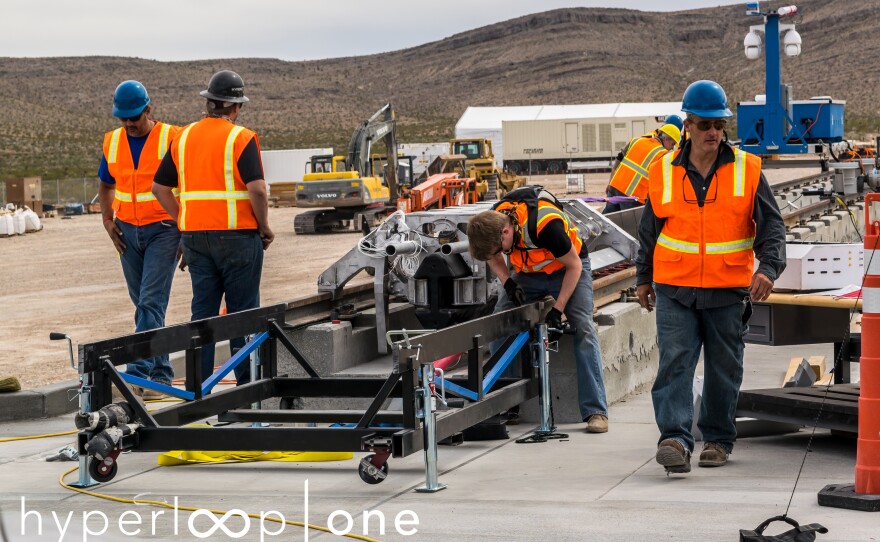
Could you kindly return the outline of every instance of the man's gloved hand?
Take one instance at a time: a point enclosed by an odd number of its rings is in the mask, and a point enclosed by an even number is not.
[[[521,287],[514,281],[512,277],[509,277],[504,284],[504,289],[509,300],[517,307],[521,306],[525,304],[525,294]]]
[[[553,307],[547,314],[545,317],[544,322],[548,327],[548,342],[554,342],[559,340],[563,334],[562,327],[562,313],[557,308]]]

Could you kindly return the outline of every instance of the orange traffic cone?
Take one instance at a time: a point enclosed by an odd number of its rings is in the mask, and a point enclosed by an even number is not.
[[[855,472],[855,493],[880,495],[880,249],[880,220],[871,221],[870,214],[871,202],[880,201],[880,193],[870,193],[865,200],[866,212],[864,244],[865,275],[862,291],[863,304],[862,331],[862,346],[860,362],[860,385],[857,457]]]
[[[860,394],[858,404],[858,433],[855,484],[851,485],[836,484],[828,485],[819,492],[817,501],[820,505],[864,511],[880,511],[880,220],[871,221],[871,203],[880,202],[880,193],[869,193],[865,199],[865,225],[864,248],[865,275],[862,287],[862,320],[860,374]]]

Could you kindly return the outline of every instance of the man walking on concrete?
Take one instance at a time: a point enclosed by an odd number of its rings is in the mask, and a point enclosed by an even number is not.
[[[771,190],[761,171],[761,158],[739,150],[727,141],[725,129],[730,113],[725,92],[716,82],[704,80],[691,84],[684,93],[682,110],[688,114],[684,124],[690,136],[680,150],[668,153],[649,169],[649,193],[639,228],[640,251],[637,260],[637,294],[641,305],[651,312],[655,305],[660,362],[652,393],[656,422],[661,433],[655,460],[670,473],[690,472],[690,457],[695,444],[691,430],[693,418],[692,384],[701,349],[704,356],[704,385],[698,421],[704,444],[699,460],[700,467],[720,467],[726,463],[736,440],[735,411],[743,373],[744,336],[751,313],[751,300],[762,301],[770,294],[774,282],[785,267],[785,227]],[[761,262],[754,270],[755,256]]]
[[[178,217],[183,251],[191,275],[193,291],[192,320],[218,316],[224,295],[228,314],[258,307],[263,254],[275,237],[268,224],[268,200],[257,135],[252,131],[235,124],[243,105],[248,102],[241,77],[235,72],[223,70],[212,75],[207,88],[199,94],[206,99],[207,117],[184,128],[160,166],[153,183],[153,192],[170,215]],[[202,348],[202,378],[207,379],[214,370],[214,346]],[[250,368],[246,362],[234,369],[239,384],[250,381]],[[245,344],[243,337],[229,341],[233,354]],[[179,187],[180,195],[179,205],[172,192]]]
[[[121,83],[114,92],[113,113],[122,123],[121,127],[104,135],[102,159],[99,168],[99,197],[104,227],[119,254],[130,297],[135,307],[135,322],[137,332],[163,327],[180,241],[180,233],[175,222],[157,201],[151,190],[154,174],[180,128],[150,119],[151,101],[144,86],[138,81],[129,80]],[[167,354],[127,364],[126,372],[131,375],[170,386],[173,379],[173,370]],[[162,393],[135,386],[134,391],[147,399],[163,397]]]

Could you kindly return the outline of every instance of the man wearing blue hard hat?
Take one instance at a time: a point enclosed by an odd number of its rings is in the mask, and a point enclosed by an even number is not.
[[[732,117],[724,90],[717,82],[703,80],[692,83],[684,92],[682,110],[687,114],[684,124],[689,136],[680,149],[666,154],[649,168],[648,197],[639,226],[640,249],[637,259],[637,294],[641,305],[650,311],[655,308],[660,361],[652,393],[656,422],[660,431],[656,460],[669,474],[690,472],[690,457],[696,441],[691,433],[693,418],[693,378],[702,349],[704,360],[704,380],[698,423],[704,444],[699,459],[699,467],[719,467],[725,465],[737,439],[734,415],[743,374],[744,337],[751,312],[751,300],[762,301],[770,294],[774,282],[785,267],[785,226],[770,187],[761,170],[761,159],[729,144],[726,135],[727,118]]]
[[[682,119],[676,115],[669,115],[661,127],[647,134],[634,138],[618,153],[616,163],[606,193],[607,197],[630,197],[639,199],[619,202],[607,201],[603,214],[624,210],[643,205],[648,193],[647,173],[650,165],[678,143],[681,137]]]
[[[151,192],[153,176],[180,128],[151,119],[151,101],[146,89],[139,81],[130,80],[120,83],[114,93],[112,114],[119,119],[122,126],[104,135],[103,153],[99,168],[99,197],[104,227],[119,255],[130,298],[135,306],[135,323],[137,332],[163,327],[180,241],[180,234],[175,219],[168,215]],[[126,372],[131,375],[170,386],[173,378],[173,370],[167,355],[152,358],[127,364]],[[146,399],[160,398],[165,394],[134,385],[135,392]]]

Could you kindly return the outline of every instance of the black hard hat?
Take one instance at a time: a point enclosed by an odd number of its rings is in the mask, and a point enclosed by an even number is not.
[[[235,103],[243,103],[250,102],[248,98],[244,96],[244,84],[242,78],[235,72],[228,70],[222,70],[215,73],[210,79],[207,90],[201,91],[200,96],[213,100]]]

